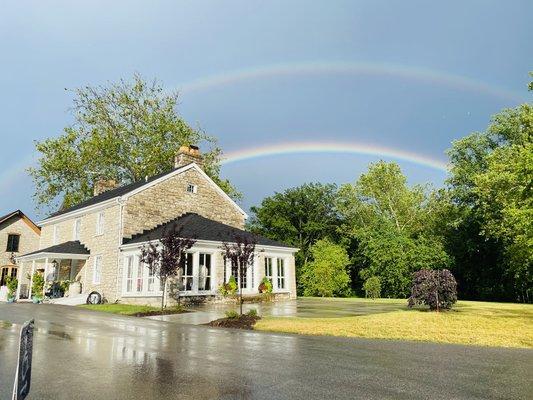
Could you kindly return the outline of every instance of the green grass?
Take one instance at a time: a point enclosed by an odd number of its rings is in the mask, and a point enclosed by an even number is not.
[[[80,305],[79,307],[91,310],[117,314],[124,315],[135,315],[139,313],[143,313],[154,312],[160,311],[160,307],[157,307],[145,305],[136,305],[122,304],[116,303],[118,304],[100,304],[96,305],[88,304]],[[184,311],[182,307],[175,306],[177,307],[169,307],[165,309],[165,313],[179,313]]]
[[[259,330],[301,334],[409,340],[487,346],[533,348],[533,305],[521,304],[460,301],[451,311],[436,313],[421,308],[409,310],[406,306],[406,300],[388,299],[371,300],[367,299],[351,298],[334,300],[339,302],[348,303],[355,308],[372,306],[373,312],[363,315],[331,318],[275,317],[266,317],[257,322],[254,329]],[[391,309],[389,304],[397,304],[397,309]],[[323,299],[325,304],[332,299]]]

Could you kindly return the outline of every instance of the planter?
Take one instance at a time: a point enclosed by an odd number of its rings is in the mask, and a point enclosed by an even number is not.
[[[76,295],[81,294],[81,290],[82,290],[81,286],[81,282],[77,281],[73,281],[75,282],[71,282],[69,288],[68,293],[69,297],[72,296]]]
[[[42,302],[42,299],[40,297],[34,296],[32,297],[32,301],[34,304],[38,304]]]
[[[7,303],[14,303],[15,301],[15,297],[10,297],[7,299]]]

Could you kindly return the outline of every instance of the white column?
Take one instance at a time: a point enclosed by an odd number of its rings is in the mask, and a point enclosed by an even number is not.
[[[192,292],[196,293],[198,292],[199,278],[199,252],[194,252],[193,255],[193,272],[192,270],[193,275]]]
[[[21,279],[23,272],[24,262],[21,262],[19,268],[17,268],[17,273],[18,283],[16,292],[16,296],[15,297],[17,301],[20,297],[21,281],[23,280]]]
[[[32,288],[33,278],[35,267],[35,260],[32,261],[32,266],[30,278],[30,284],[28,294],[28,299],[31,299],[32,295]]]
[[[43,297],[44,297],[46,289],[48,279],[49,267],[49,260],[47,257],[45,260],[44,278],[43,293]]]

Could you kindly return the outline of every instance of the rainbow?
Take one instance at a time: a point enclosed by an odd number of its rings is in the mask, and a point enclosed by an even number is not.
[[[517,102],[524,101],[523,94],[495,86],[469,77],[432,69],[420,67],[395,64],[364,62],[299,62],[267,65],[234,70],[229,71],[196,79],[179,85],[178,89],[181,94],[185,94],[208,90],[216,87],[229,85],[240,82],[266,78],[299,75],[320,75],[324,74],[343,75],[353,75],[386,76],[416,80],[432,84],[440,85],[466,91],[471,91]]]
[[[446,162],[441,160],[420,154],[403,150],[362,143],[339,142],[323,141],[321,142],[288,142],[276,144],[265,145],[232,151],[226,153],[221,163],[223,165],[264,157],[298,154],[348,154],[369,155],[407,161],[416,164],[428,167],[444,172],[448,171]]]

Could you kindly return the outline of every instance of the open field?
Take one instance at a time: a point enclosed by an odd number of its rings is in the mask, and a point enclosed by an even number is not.
[[[533,305],[524,304],[459,301],[451,311],[436,313],[422,308],[409,310],[404,299],[381,299],[375,300],[351,298],[349,299],[324,299],[324,303],[337,302],[353,305],[354,309],[360,308],[366,311],[361,315],[336,318],[265,317],[256,323],[255,330],[315,335],[323,335],[388,339],[397,339],[486,346],[533,348]]]

